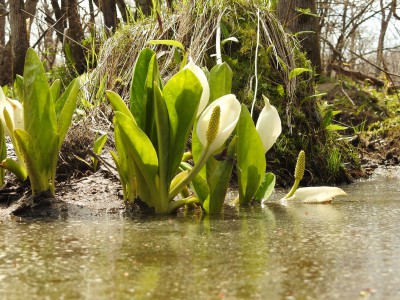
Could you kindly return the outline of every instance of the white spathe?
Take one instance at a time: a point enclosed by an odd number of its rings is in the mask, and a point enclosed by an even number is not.
[[[196,129],[198,137],[204,149],[207,145],[207,132],[211,116],[213,111],[216,106],[220,106],[221,112],[220,117],[220,121],[216,137],[209,146],[208,152],[211,154],[215,152],[219,148],[220,148],[229,137],[232,133],[235,128],[239,118],[241,110],[241,106],[235,95],[229,94],[219,98],[210,104],[204,111],[199,118]]]
[[[265,102],[265,106],[262,110],[260,114],[256,124],[256,128],[261,138],[265,153],[271,148],[278,138],[282,131],[281,120],[277,111],[275,107],[271,105],[268,98],[263,95],[263,98]]]
[[[304,203],[326,203],[331,201],[334,197],[343,195],[347,195],[341,188],[335,187],[323,186],[318,187],[310,187],[298,188],[295,192],[293,196],[287,199],[288,201],[293,200],[300,201]]]
[[[0,119],[4,128],[4,130],[6,135],[10,136],[10,131],[6,124],[4,116],[4,110],[7,110],[13,124],[14,129],[17,128],[24,128],[23,105],[17,100],[10,99],[5,96],[3,91],[1,87],[0,88]]]
[[[202,69],[198,66],[194,64],[193,60],[190,57],[188,63],[184,68],[184,69],[188,69],[193,72],[200,82],[202,86],[203,89],[198,109],[197,113],[196,118],[201,114],[206,107],[208,103],[210,96],[210,90],[207,78],[205,74]]]

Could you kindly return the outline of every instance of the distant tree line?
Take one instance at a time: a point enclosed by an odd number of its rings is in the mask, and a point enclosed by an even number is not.
[[[397,77],[400,72],[399,60],[400,56],[400,26],[399,5],[396,0],[277,0],[275,9],[277,16],[289,33],[296,35],[318,74],[342,68],[360,71],[377,77],[384,75]],[[84,72],[88,66],[85,56],[85,51],[93,50],[89,46],[85,46],[83,42],[88,36],[98,34],[111,34],[118,26],[118,22],[132,22],[141,15],[147,16],[157,9],[167,9],[172,10],[174,5],[178,5],[180,1],[128,0],[0,0],[0,85],[11,83],[17,74],[21,74],[25,55],[28,47],[35,47],[46,60],[49,69],[54,65],[57,55],[62,51],[66,59],[78,73]],[[387,42],[388,31],[392,38]],[[99,19],[103,25],[99,31]]]

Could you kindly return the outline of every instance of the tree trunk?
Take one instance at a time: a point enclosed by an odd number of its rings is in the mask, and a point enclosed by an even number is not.
[[[104,19],[104,23],[106,27],[110,30],[114,31],[116,30],[117,20],[116,5],[115,0],[99,0],[100,10],[102,11]]]
[[[278,0],[277,13],[278,18],[288,31],[294,34],[300,32],[306,32],[300,35],[300,42],[312,64],[315,68],[317,73],[321,74],[321,59],[319,35],[319,29],[318,18],[304,13],[298,12],[297,9],[309,9],[311,13],[316,14],[316,4],[315,0]]]
[[[74,61],[73,62],[77,71],[80,75],[84,71],[86,66],[85,63],[85,55],[84,50],[81,44],[84,38],[84,35],[80,18],[78,11],[78,0],[69,0],[68,3],[67,10],[68,26],[69,24],[68,37],[71,38],[67,40]]]
[[[141,9],[142,13],[146,16],[149,16],[151,14],[152,6],[152,1],[150,0],[136,0],[135,3],[136,3],[136,7]]]
[[[22,75],[23,73],[24,63],[27,50],[29,46],[27,30],[26,25],[26,20],[24,15],[22,11],[24,8],[24,0],[14,0],[9,2],[10,8],[10,18],[11,40],[12,66],[12,78],[15,78],[16,74]]]
[[[12,65],[12,60],[10,59],[12,55],[11,52],[11,41],[7,41],[9,42],[4,46],[0,45],[0,86],[6,85],[12,83],[12,71],[11,73]]]
[[[26,12],[26,19],[30,21],[27,23],[27,27],[28,41],[29,39],[30,33],[34,18],[34,17],[36,14],[36,9],[38,4],[38,0],[26,0],[25,5],[25,7],[24,11]]]
[[[387,65],[384,58],[384,48],[385,38],[389,23],[393,14],[393,10],[389,10],[388,14],[386,16],[386,11],[385,6],[382,0],[380,0],[381,22],[381,27],[378,40],[377,53],[377,63],[379,67],[386,71],[388,70]]]
[[[7,11],[5,5],[5,0],[0,0],[0,47],[3,46],[4,48],[5,44],[5,24]],[[2,57],[1,54],[1,47],[0,50],[0,57]]]

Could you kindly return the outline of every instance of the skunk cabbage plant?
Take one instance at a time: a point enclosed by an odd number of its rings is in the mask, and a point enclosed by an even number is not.
[[[294,183],[291,189],[286,196],[282,199],[282,203],[286,203],[286,201],[295,200],[300,201],[304,203],[327,203],[331,201],[334,197],[343,195],[347,195],[341,188],[335,187],[323,186],[317,187],[313,187],[297,188],[300,182],[304,175],[305,169],[306,158],[305,157],[305,153],[302,149],[298,156],[296,164],[294,177],[295,179]]]
[[[300,201],[304,203],[329,203],[334,197],[338,196],[347,195],[341,188],[337,187],[323,186],[317,187],[310,187],[298,188],[291,197],[290,197],[285,200],[295,200]]]
[[[44,193],[54,195],[56,165],[60,148],[71,122],[76,103],[77,95],[79,88],[77,80],[73,80],[62,95],[58,97],[59,82],[55,82],[51,87],[48,83],[43,65],[34,49],[28,49],[26,57],[23,77],[18,78],[22,91],[23,97],[20,102],[2,97],[0,92],[0,104],[2,109],[0,118],[5,129],[5,133],[10,136],[18,158],[18,163],[9,158],[2,161],[0,166],[13,172],[22,180],[29,178],[33,195]]]

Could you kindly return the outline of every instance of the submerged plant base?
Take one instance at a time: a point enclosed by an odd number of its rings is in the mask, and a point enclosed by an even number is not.
[[[43,215],[44,212],[47,215],[51,214],[51,212],[54,208],[53,204],[56,199],[47,192],[36,195],[25,195],[11,205],[10,205],[9,209],[10,215],[15,216],[30,216]]]

